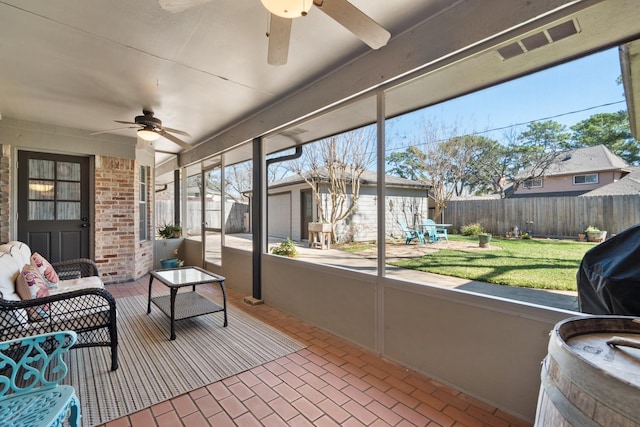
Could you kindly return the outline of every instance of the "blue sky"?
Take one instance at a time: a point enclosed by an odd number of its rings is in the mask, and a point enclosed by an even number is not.
[[[425,122],[442,123],[463,123],[463,132],[480,132],[490,129],[498,129],[532,121],[550,118],[569,127],[597,113],[626,110],[622,85],[617,84],[616,80],[621,74],[617,48],[614,48],[549,69],[412,113],[404,117],[400,126],[412,125],[419,127]],[[482,134],[500,140],[504,130]],[[584,111],[568,114],[572,112],[588,109],[592,107],[599,107]],[[397,129],[401,135],[403,130]]]

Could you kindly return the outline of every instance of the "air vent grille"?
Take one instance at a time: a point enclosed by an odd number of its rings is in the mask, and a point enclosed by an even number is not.
[[[497,53],[503,60],[507,60],[525,53],[553,43],[578,33],[579,29],[578,23],[574,20],[570,20],[527,36],[517,41],[501,47],[497,49]]]

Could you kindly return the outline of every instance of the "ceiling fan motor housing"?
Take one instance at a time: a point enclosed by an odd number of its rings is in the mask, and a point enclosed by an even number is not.
[[[154,113],[149,111],[143,111],[144,115],[140,116],[136,116],[134,121],[138,124],[143,125],[146,127],[161,128],[162,124],[161,120],[154,117],[153,116]]]

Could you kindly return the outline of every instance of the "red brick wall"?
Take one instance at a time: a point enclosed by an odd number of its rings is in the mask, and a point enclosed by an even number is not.
[[[153,259],[152,240],[140,241],[138,228],[139,208],[139,164],[133,160],[99,156],[96,159],[95,182],[95,260],[99,267],[102,280],[106,283],[120,282],[138,278],[147,272],[151,267]],[[147,200],[153,200],[150,194]],[[148,184],[149,193],[152,190]]]

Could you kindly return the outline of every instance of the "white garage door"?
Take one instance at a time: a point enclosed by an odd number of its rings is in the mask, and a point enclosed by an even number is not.
[[[269,195],[268,200],[268,235],[270,236],[284,238],[291,237],[291,193],[282,193],[284,194]]]

